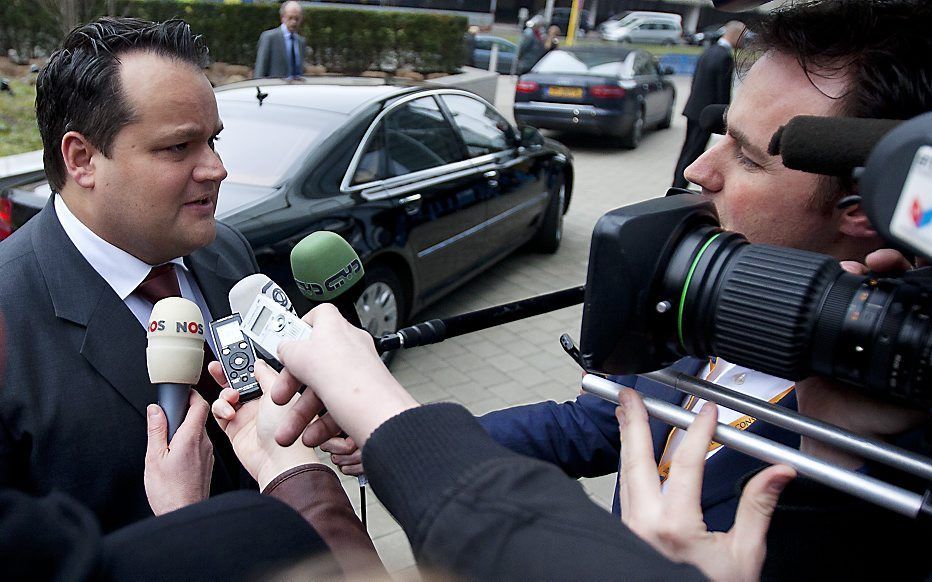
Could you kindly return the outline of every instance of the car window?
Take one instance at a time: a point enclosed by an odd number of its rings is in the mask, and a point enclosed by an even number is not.
[[[498,40],[494,43],[498,45],[500,52],[505,52],[512,53],[516,52],[516,47],[512,44],[505,41]]]
[[[493,43],[492,39],[481,39],[477,38],[475,42],[475,49],[490,50]]]
[[[380,124],[379,128],[374,132],[369,141],[365,151],[360,159],[353,177],[351,184],[356,185],[384,179],[387,177],[387,157],[385,151],[384,125]]]
[[[629,54],[622,49],[608,51],[575,51],[553,50],[547,53],[532,69],[533,73],[552,74],[579,74],[610,75],[622,77],[630,77],[632,73],[630,66]]]
[[[228,172],[228,181],[253,186],[274,186],[280,184],[295,166],[347,119],[345,115],[319,110],[234,101],[225,101],[220,92],[218,100],[218,110],[224,125],[224,130],[215,146]]]
[[[512,147],[512,130],[510,124],[492,108],[477,100],[463,95],[443,95],[442,99],[450,110],[455,123],[460,130],[467,147],[469,157],[476,157],[505,150]]]
[[[636,76],[645,75],[650,75],[652,72],[650,66],[651,62],[648,54],[640,52],[635,54],[634,63],[634,73]]]
[[[433,97],[424,97],[407,103],[399,107],[384,117],[381,130],[384,143],[384,152],[380,154],[386,156],[384,177],[390,178],[462,160],[463,155],[460,143],[451,127],[447,122]],[[372,143],[371,148],[378,147]]]

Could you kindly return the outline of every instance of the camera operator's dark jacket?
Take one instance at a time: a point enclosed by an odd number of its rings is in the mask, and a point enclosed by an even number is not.
[[[593,503],[580,485],[549,464],[518,455],[495,443],[465,408],[443,402],[412,409],[390,419],[374,432],[363,448],[363,462],[374,491],[404,529],[427,579],[448,579],[455,575],[468,580],[695,580],[704,578],[694,567],[669,562],[616,518]]]
[[[620,438],[614,405],[593,395],[585,394],[572,401],[559,404],[552,401],[510,408],[490,413],[479,418],[481,424],[497,442],[516,452],[555,464],[573,478],[602,476],[618,471],[620,456]],[[733,525],[739,495],[739,482],[744,476],[766,465],[761,461],[727,448],[713,455],[707,463],[702,492],[702,505],[706,522],[711,530],[726,531]],[[678,405],[683,403],[685,395],[675,389],[640,376],[612,377],[612,380],[630,387],[645,395]],[[764,422],[755,422],[747,431],[794,448],[799,446],[799,436]],[[650,422],[656,461],[660,459],[670,430],[669,426],[653,418]],[[691,375],[699,373],[707,361],[685,357],[670,368]],[[796,410],[795,392],[781,400],[780,405]],[[616,484],[613,513],[620,514]]]

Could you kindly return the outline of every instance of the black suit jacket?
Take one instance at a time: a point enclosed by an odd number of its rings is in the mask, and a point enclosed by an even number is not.
[[[732,52],[729,48],[716,44],[708,48],[699,59],[693,76],[690,94],[682,114],[692,120],[698,120],[702,111],[707,105],[716,104],[729,104],[731,99],[731,90],[733,77],[734,61]]]
[[[270,497],[246,491],[226,494],[156,518],[147,519],[104,536],[90,511],[65,495],[57,493],[38,499],[13,490],[0,490],[0,560],[4,565],[4,580],[54,580],[71,581],[94,580],[254,580],[268,576],[269,571],[315,555],[315,567],[325,574],[322,578],[334,579],[340,571],[317,532],[288,506]],[[248,554],[244,560],[230,548],[243,548]]]
[[[147,342],[145,330],[122,300],[83,257],[61,228],[51,200],[33,220],[0,244],[0,310],[5,321],[7,342],[6,382],[0,393],[0,486],[14,487],[39,497],[56,490],[65,492],[95,512],[105,532],[151,515],[143,485],[144,456],[147,444],[145,406],[158,400],[156,391],[148,377],[145,352]],[[227,292],[238,280],[257,271],[256,261],[244,237],[233,229],[218,223],[216,241],[185,258],[214,318],[230,314]],[[240,468],[216,458],[211,493],[239,488]],[[215,454],[229,443],[214,438]]]

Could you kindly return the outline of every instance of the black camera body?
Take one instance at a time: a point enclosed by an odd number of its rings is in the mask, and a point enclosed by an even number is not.
[[[591,245],[579,352],[586,370],[608,374],[643,373],[667,366],[683,356],[714,356],[792,381],[817,374],[835,378],[876,395],[927,410],[932,409],[932,282],[928,269],[920,269],[898,278],[859,276],[845,272],[834,257],[794,249],[749,243],[743,235],[722,230],[712,203],[694,195],[680,194],[633,204],[605,214],[595,226]],[[926,158],[932,159],[932,116],[927,114],[892,131],[875,149],[861,175],[865,209],[880,233],[896,247],[925,255],[925,224],[908,222],[910,240],[902,240],[893,225],[900,204],[919,205],[924,192],[909,185],[926,174]],[[895,172],[895,181],[882,182],[876,177],[889,170]]]

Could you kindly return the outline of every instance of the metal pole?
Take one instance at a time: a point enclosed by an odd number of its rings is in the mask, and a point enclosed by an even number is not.
[[[497,72],[497,67],[499,52],[499,45],[494,42],[492,44],[490,57],[488,70],[491,72]]]
[[[923,509],[924,498],[918,494],[865,475],[837,467],[807,456],[792,448],[770,441],[752,433],[743,432],[719,422],[714,433],[714,441],[730,447],[738,451],[772,464],[785,464],[791,466],[800,474],[818,482],[906,516],[916,518]],[[678,406],[656,399],[642,396],[649,415],[681,429],[687,429],[695,419],[696,415]],[[583,390],[617,404],[620,385],[598,376],[587,374],[582,381]]]
[[[671,386],[681,391],[751,416],[755,418],[828,444],[851,453],[889,466],[932,481],[932,459],[909,451],[850,432],[828,423],[804,416],[796,412],[715,384],[682,373],[669,370],[661,370],[642,375],[651,379]]]
[[[578,23],[580,12],[580,0],[573,0],[569,21],[565,45],[568,46],[573,46],[575,41],[576,32],[578,28]]]

